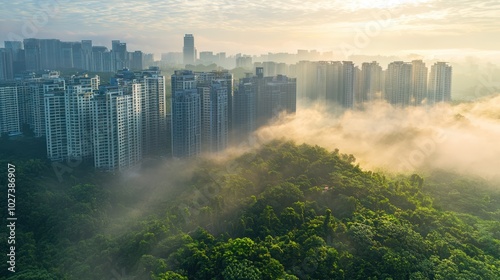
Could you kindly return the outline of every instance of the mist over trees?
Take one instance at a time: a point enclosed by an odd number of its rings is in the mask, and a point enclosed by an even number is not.
[[[80,167],[62,181],[57,181],[50,166],[41,160],[27,159],[18,161],[18,215],[20,219],[17,231],[19,241],[17,271],[6,279],[496,279],[500,273],[500,192],[484,180],[438,171],[422,176],[416,174],[409,176],[391,175],[364,170],[356,164],[354,156],[306,144],[298,145],[291,141],[276,140],[240,156],[226,160],[202,159],[194,163],[180,163],[174,173],[180,174],[176,180],[169,176],[176,165],[160,166],[155,177],[148,175],[119,179],[110,174],[96,173],[90,168]],[[178,170],[187,170],[182,164],[188,164],[192,167],[183,174]]]

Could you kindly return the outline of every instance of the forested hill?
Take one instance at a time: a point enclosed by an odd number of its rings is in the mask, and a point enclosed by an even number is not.
[[[161,196],[138,217],[124,227],[116,209],[126,212],[140,205],[134,195],[126,196],[127,190],[107,187],[97,181],[80,180],[70,187],[55,187],[43,182],[43,163],[30,161],[20,175],[27,178],[30,171],[38,175],[22,183],[26,202],[22,205],[25,224],[18,229],[19,240],[18,271],[7,279],[468,279],[500,279],[500,193],[480,179],[463,178],[453,174],[435,173],[426,178],[416,175],[395,177],[363,170],[356,165],[354,156],[328,151],[320,147],[283,141],[274,141],[230,161],[205,160],[196,164],[195,170],[177,189]],[[110,227],[122,229],[111,231]]]

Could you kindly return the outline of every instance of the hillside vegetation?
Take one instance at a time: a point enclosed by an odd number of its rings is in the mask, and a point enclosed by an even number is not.
[[[113,175],[77,175],[61,183],[51,177],[51,166],[40,160],[25,160],[18,163],[18,226],[17,273],[8,275],[8,279],[360,279],[500,279],[500,194],[492,185],[480,179],[463,177],[441,171],[427,175],[395,176],[367,171],[356,165],[354,156],[328,151],[320,147],[284,141],[273,141],[255,150],[228,161],[206,159],[197,162],[192,173],[178,182],[175,189],[159,195],[147,189],[127,189],[126,185],[107,183]],[[157,196],[153,203],[139,203],[144,195]],[[1,170],[1,182],[5,182],[5,170]],[[1,252],[8,250],[4,241]],[[5,240],[6,234],[3,230],[1,239]],[[141,208],[137,215],[129,215]],[[173,179],[164,177],[165,183]]]

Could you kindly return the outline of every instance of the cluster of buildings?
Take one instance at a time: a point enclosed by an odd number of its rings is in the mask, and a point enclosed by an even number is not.
[[[427,104],[431,105],[440,102],[451,102],[451,87],[452,67],[444,62],[437,62],[431,66],[430,72],[423,60],[414,60],[410,62],[396,61],[389,63],[385,71],[377,62],[363,62],[360,68],[351,61],[313,61],[313,59],[324,55],[314,51],[299,50],[294,58],[305,59],[293,64],[288,64],[279,61],[291,60],[290,54],[271,54],[267,55],[278,60],[276,61],[252,62],[252,57],[239,54],[235,56],[235,67],[252,68],[250,67],[263,68],[263,76],[289,75],[297,78],[297,94],[299,99],[350,108],[360,107],[366,102],[382,100],[399,107],[416,106]],[[201,52],[198,60],[193,34],[186,34],[184,38],[183,57],[183,64],[210,63],[225,63],[225,53],[220,53],[215,55],[211,52]]]
[[[320,62],[302,61],[296,64],[295,71],[297,76],[298,86],[297,93],[299,98],[307,100],[316,101],[330,105],[339,105],[345,108],[353,108],[361,105],[366,102],[377,100],[384,100],[398,107],[415,106],[451,101],[451,89],[452,67],[444,62],[437,62],[431,66],[430,74],[423,60],[415,60],[411,62],[396,61],[389,64],[385,71],[377,62],[362,63],[361,69],[350,61],[342,61]]]
[[[239,80],[238,84],[234,85],[233,77],[228,71],[194,72],[187,70],[178,70],[171,76],[172,97],[171,102],[172,138],[172,156],[177,157],[187,157],[205,153],[210,153],[222,151],[231,143],[238,143],[260,126],[265,124],[283,112],[293,114],[296,110],[296,80],[282,75],[271,77],[263,77],[263,68],[256,68],[256,75],[247,74],[246,78]]]
[[[238,68],[253,69],[256,67],[263,67],[262,63],[276,62],[280,64],[279,68],[287,64],[294,64],[299,61],[305,60],[314,61],[325,61],[333,59],[333,52],[327,52],[321,53],[315,50],[298,50],[295,54],[287,53],[270,53],[259,55],[250,55],[239,53],[233,56],[229,56],[224,52],[202,51],[198,52],[195,46],[195,39],[193,34],[185,34],[184,39],[183,52],[170,52],[161,54],[161,60],[156,63],[161,66],[184,65],[207,65],[214,64],[229,69]],[[266,74],[268,67],[264,66]]]
[[[73,68],[86,71],[99,72],[115,72],[126,67],[133,70],[141,70],[145,67],[153,64],[153,54],[146,54],[141,51],[127,51],[127,44],[118,40],[113,40],[111,50],[104,46],[94,46],[91,40],[83,40],[79,42],[67,42],[56,39],[41,39],[29,38],[22,41],[4,41],[4,48],[0,48],[0,80],[8,80],[18,77],[27,71],[34,72],[42,70],[69,69]]]
[[[167,133],[165,79],[158,69],[152,68],[145,71],[118,73],[109,86],[100,86],[100,76],[90,77],[86,75],[63,78],[55,71],[49,72],[41,76],[0,84],[0,107],[2,108],[0,120],[0,132],[14,135],[20,132],[22,125],[27,125],[33,132],[35,137],[46,137],[47,156],[50,160],[57,161],[92,160],[96,168],[109,171],[120,170],[137,165],[145,155],[165,154],[167,149],[166,145]]]
[[[383,100],[400,107],[424,105],[451,101],[451,66],[443,62],[434,63],[429,70],[422,60],[390,62],[385,71],[377,62],[363,63],[360,68],[351,61],[300,61],[295,64],[268,61],[252,63],[252,57],[238,55],[235,62],[246,69],[255,66],[256,71],[236,81],[229,71],[194,72],[189,70],[176,70],[171,77],[164,77],[156,65],[142,71],[146,56],[141,52],[128,52],[125,44],[115,39],[109,52],[106,47],[92,46],[92,41],[64,42],[54,39],[26,39],[22,42],[7,41],[0,51],[0,134],[12,136],[18,134],[26,127],[33,131],[35,137],[46,137],[48,159],[55,161],[92,160],[96,168],[109,171],[124,170],[139,164],[144,157],[161,155],[181,158],[222,151],[232,143],[237,144],[247,139],[248,135],[283,112],[294,114],[297,102],[315,102],[345,108],[361,108],[365,102]],[[199,60],[193,34],[185,34],[182,61],[185,65],[199,62],[225,59],[225,53],[201,52]],[[62,78],[57,71],[43,71],[43,69],[60,69],[74,68],[97,72],[116,72],[108,85],[101,85],[99,76],[80,75]],[[299,51],[300,57],[319,56],[315,53]],[[34,74],[42,69],[43,75]]]
[[[79,75],[63,78],[54,70],[42,75],[8,82],[0,83],[0,132],[11,136],[21,134],[22,126],[26,124],[33,132],[35,137],[46,137],[47,158],[53,161],[74,161],[83,160],[92,161],[96,169],[108,171],[122,171],[138,165],[144,157],[151,157],[171,155],[177,158],[191,157],[206,153],[216,153],[222,151],[233,141],[240,141],[257,128],[282,112],[294,113],[296,109],[296,80],[284,76],[264,77],[262,68],[257,69],[256,75],[249,74],[235,86],[232,74],[227,71],[197,72],[178,70],[171,77],[171,98],[167,93],[167,81],[156,66],[143,71],[119,70],[107,86],[100,85],[100,76]]]

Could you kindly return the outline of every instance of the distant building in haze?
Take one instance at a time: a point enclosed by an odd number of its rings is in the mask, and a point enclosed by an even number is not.
[[[265,125],[277,117],[282,113],[294,114],[296,111],[297,89],[296,79],[281,75],[265,77],[263,67],[257,67],[255,77],[248,73],[246,77],[240,80],[237,89],[234,94],[233,111],[233,123],[235,140],[242,141],[251,133],[260,126]]]
[[[361,73],[361,91],[360,95],[363,102],[368,102],[376,100],[381,98],[383,85],[383,74],[382,67],[375,61],[370,63],[366,62],[362,64]]]
[[[183,53],[183,62],[186,66],[187,65],[189,64],[194,65],[196,61],[196,53],[194,41],[194,36],[191,34],[185,34],[184,40]]]
[[[412,69],[411,92],[411,99],[410,104],[417,106],[422,105],[422,103],[427,97],[428,86],[427,84],[428,70],[425,64],[422,60],[412,60]]]
[[[411,97],[412,71],[412,64],[401,61],[396,61],[389,64],[385,76],[385,86],[384,97],[386,101],[393,105],[401,107],[405,107],[410,105]]]
[[[428,95],[429,103],[432,104],[440,102],[451,102],[451,89],[452,71],[452,67],[445,62],[438,62],[431,66],[431,70],[429,78],[428,91]]]
[[[256,68],[256,76],[254,80],[256,84],[257,110],[257,117],[256,122],[257,126],[265,125],[278,116],[283,112],[291,114],[296,113],[296,79],[281,75],[270,77],[264,77],[262,68]]]

